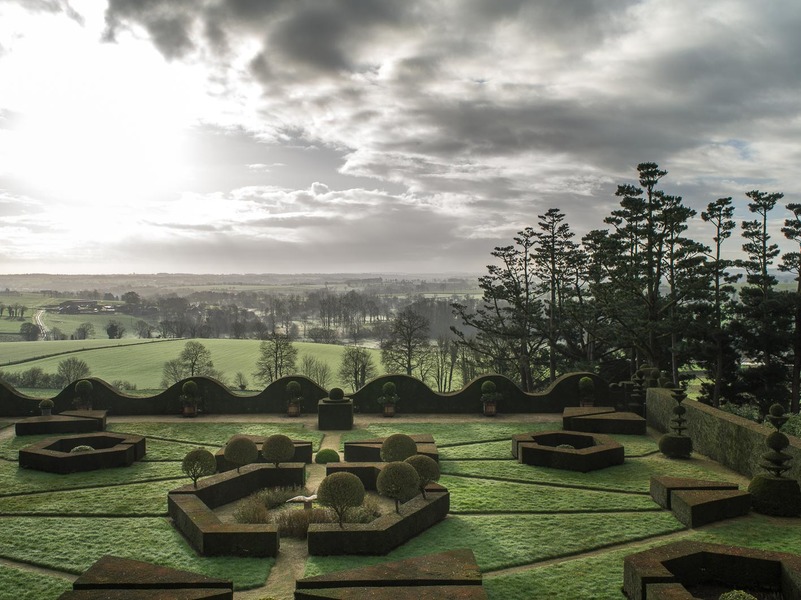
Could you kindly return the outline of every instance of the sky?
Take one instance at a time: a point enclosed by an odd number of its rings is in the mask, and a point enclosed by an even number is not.
[[[718,197],[734,197],[738,222],[748,218],[746,191],[784,192],[783,204],[770,214],[776,242],[788,202],[801,202],[801,2],[734,0],[572,0],[109,0],[0,0],[0,273],[341,273],[345,272],[480,273],[491,260],[491,252],[552,207],[562,210],[577,238],[598,227],[617,205],[616,185],[636,182],[636,164],[653,161],[668,172],[660,186],[698,211],[688,234],[707,243],[713,234],[699,213]],[[742,239],[728,241],[729,253],[737,255]]]

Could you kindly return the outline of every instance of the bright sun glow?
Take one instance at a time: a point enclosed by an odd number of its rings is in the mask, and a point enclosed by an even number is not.
[[[0,139],[2,169],[34,190],[78,208],[100,209],[105,206],[152,200],[166,195],[175,196],[188,176],[188,159],[183,141],[184,134],[191,123],[190,88],[182,68],[166,63],[148,44],[96,44],[102,29],[102,23],[88,23],[83,27],[54,18],[52,27],[39,29],[39,35],[19,38],[13,49],[15,61],[5,61],[12,66],[1,73],[7,105],[14,106],[13,124]],[[83,219],[99,218],[104,211],[83,214]],[[94,36],[85,34],[89,28],[95,28]]]

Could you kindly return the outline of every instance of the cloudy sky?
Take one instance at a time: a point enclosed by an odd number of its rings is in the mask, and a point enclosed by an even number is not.
[[[597,227],[615,206],[615,184],[634,182],[637,163],[652,161],[669,171],[662,188],[700,210],[720,196],[735,197],[739,220],[747,217],[746,190],[784,191],[784,202],[801,202],[801,2],[733,0],[528,1],[522,0],[109,0],[0,0],[0,272],[108,273],[149,272],[481,272],[491,251],[552,206],[563,210],[578,236]],[[700,239],[711,235],[699,217],[690,230]],[[781,206],[773,219],[777,227],[787,214]]]

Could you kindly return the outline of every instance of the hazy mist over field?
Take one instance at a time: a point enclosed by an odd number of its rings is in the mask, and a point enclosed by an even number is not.
[[[551,207],[560,207],[578,236],[598,227],[616,204],[615,185],[635,181],[637,163],[653,160],[669,172],[662,187],[699,211],[719,197],[734,196],[738,221],[748,218],[745,191],[784,191],[786,203],[799,201],[801,2],[754,3],[747,0],[579,2],[380,0],[169,1],[7,0],[0,9],[0,273],[234,273],[481,272],[492,251]],[[696,217],[687,235],[707,241],[713,233]],[[776,239],[785,216],[783,209],[771,217]],[[742,240],[734,236],[730,251],[736,253]]]

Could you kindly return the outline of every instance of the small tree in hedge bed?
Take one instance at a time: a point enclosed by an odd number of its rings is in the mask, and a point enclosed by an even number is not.
[[[317,491],[317,500],[321,505],[330,507],[336,513],[340,527],[343,528],[344,515],[348,508],[360,506],[364,502],[365,492],[364,485],[356,475],[346,472],[338,472],[327,476],[323,479]]]
[[[236,466],[237,472],[240,472],[240,467],[255,462],[258,458],[258,449],[256,443],[250,439],[242,436],[236,436],[229,441],[224,450],[224,457],[226,461]]]
[[[379,474],[376,481],[377,492],[382,495],[395,500],[396,513],[400,514],[399,507],[401,502],[405,502],[413,498],[418,492],[420,479],[415,469],[411,464],[404,462],[391,462],[382,469]]]
[[[188,452],[182,461],[181,467],[184,474],[192,479],[194,487],[197,488],[197,482],[200,477],[213,475],[216,471],[216,461],[214,455],[208,450],[204,448],[196,448]]]
[[[409,436],[405,434],[394,434],[387,437],[382,444],[380,453],[382,461],[391,462],[402,461],[411,456],[417,454],[417,446],[415,441]]]
[[[418,487],[424,499],[426,498],[425,489],[428,484],[439,480],[440,476],[440,472],[438,464],[435,460],[428,456],[420,454],[409,457],[403,461],[413,466],[418,475],[419,479]]]
[[[277,469],[280,462],[285,462],[289,461],[294,457],[295,449],[293,442],[288,436],[281,434],[276,434],[268,437],[263,443],[261,452],[264,459],[268,462],[273,463]]]

